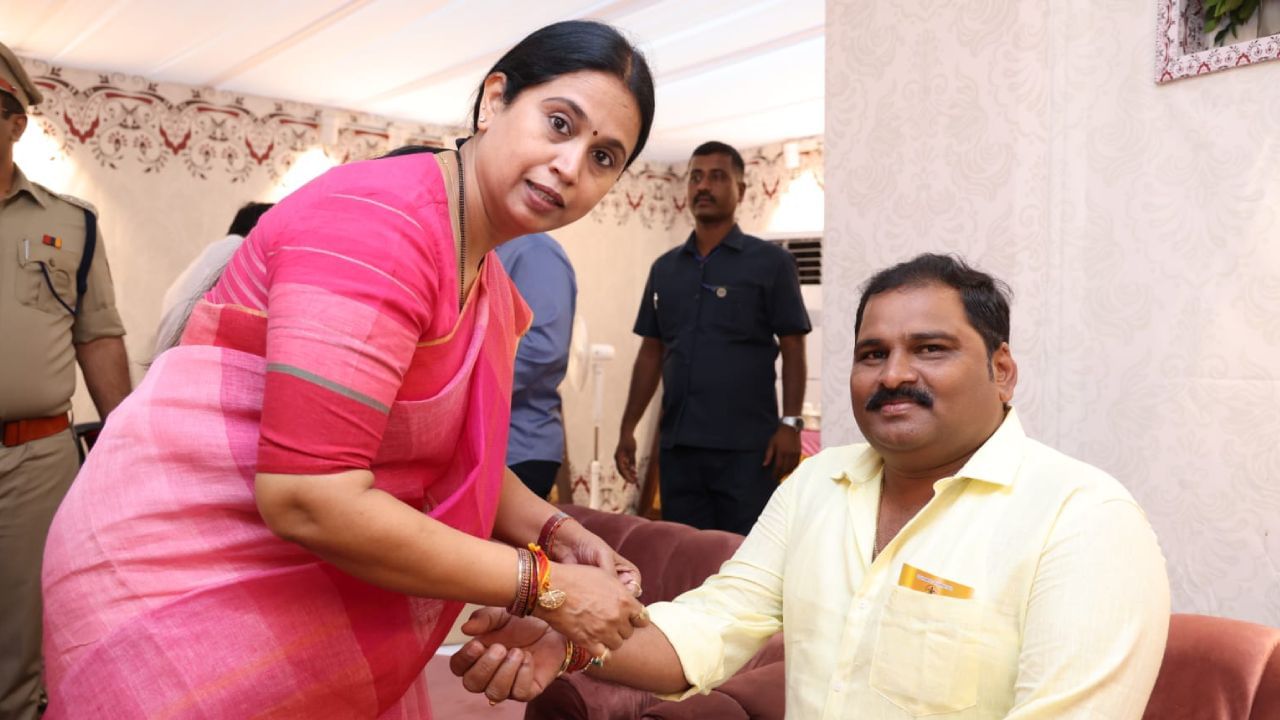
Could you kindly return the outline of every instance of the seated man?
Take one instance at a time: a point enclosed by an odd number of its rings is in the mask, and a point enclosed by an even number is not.
[[[1009,347],[1009,302],[999,282],[951,257],[925,254],[873,276],[857,310],[855,352],[850,384],[854,415],[867,443],[827,449],[803,463],[779,489],[736,555],[699,588],[648,608],[653,624],[640,629],[592,675],[675,697],[708,690],[733,675],[771,635],[786,628],[786,716],[797,718],[1141,718],[1161,662],[1169,618],[1169,591],[1163,556],[1143,512],[1115,478],[1026,437],[1011,403],[1018,371]],[[496,699],[526,699],[547,685],[567,658],[565,640],[535,623],[485,608],[463,630],[480,635],[453,658],[453,666],[468,688]]]

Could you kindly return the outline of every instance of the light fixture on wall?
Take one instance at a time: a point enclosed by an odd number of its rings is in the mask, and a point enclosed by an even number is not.
[[[338,145],[340,125],[338,119],[334,113],[330,111],[321,111],[319,119],[318,132],[320,143],[326,148],[331,148]]]
[[[825,192],[811,168],[803,172],[788,185],[767,224],[766,229],[768,233],[822,232],[824,225]]]
[[[291,166],[271,192],[268,198],[270,202],[277,202],[320,175],[339,164],[326,154],[323,147],[316,146],[295,157]]]
[[[37,116],[29,116],[28,125],[21,140],[14,146],[14,161],[29,179],[58,192],[67,192],[75,171],[75,165],[63,150],[53,134],[46,131],[45,121]]]
[[[790,141],[783,144],[783,155],[785,167],[790,170],[795,170],[800,167],[801,157],[799,143],[795,141]]]

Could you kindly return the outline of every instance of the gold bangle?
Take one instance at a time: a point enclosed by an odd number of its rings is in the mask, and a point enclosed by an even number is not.
[[[570,666],[573,658],[575,647],[572,641],[566,639],[566,649],[564,659],[556,675],[557,678],[564,674]]]

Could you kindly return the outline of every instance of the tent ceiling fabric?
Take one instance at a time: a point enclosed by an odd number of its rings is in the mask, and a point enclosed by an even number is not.
[[[445,125],[463,124],[475,85],[501,53],[533,29],[560,19],[587,18],[603,20],[622,28],[647,53],[657,78],[658,112],[646,159],[665,162],[683,160],[697,143],[712,138],[748,147],[823,133],[824,0],[540,0],[207,0],[0,0],[0,39],[19,54],[71,67],[122,72],[152,79],[362,111],[406,120]]]

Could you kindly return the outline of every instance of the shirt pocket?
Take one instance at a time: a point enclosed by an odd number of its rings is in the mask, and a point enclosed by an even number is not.
[[[74,274],[78,267],[78,257],[72,257],[72,253],[47,246],[42,243],[29,241],[18,244],[18,275],[15,285],[16,298],[21,304],[52,314],[61,314],[69,312],[61,303],[73,308],[76,301]]]
[[[869,680],[871,688],[903,710],[916,717],[961,711],[976,704],[978,695],[981,607],[975,600],[932,595],[899,586],[893,588],[881,616]]]
[[[704,300],[708,305],[709,324],[730,339],[752,339],[756,332],[761,293],[759,288],[747,285],[732,285],[730,286],[710,286],[704,290]]]

